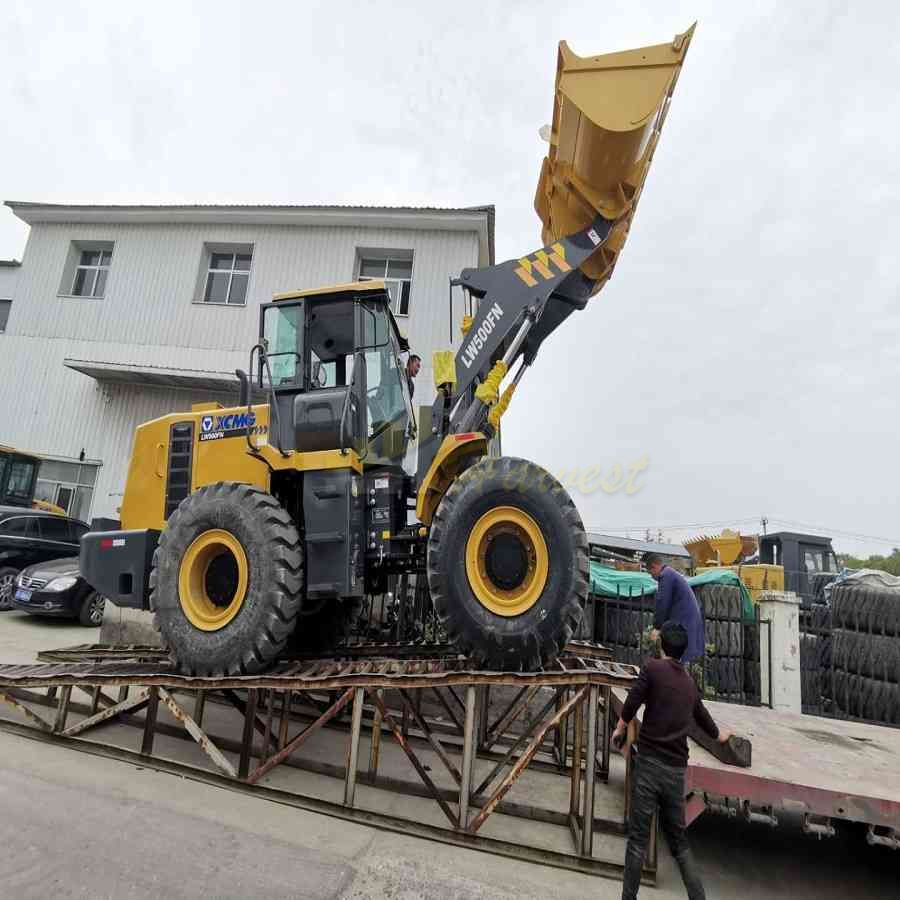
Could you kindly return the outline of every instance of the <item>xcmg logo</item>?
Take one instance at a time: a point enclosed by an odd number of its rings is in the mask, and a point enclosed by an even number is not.
[[[205,433],[216,431],[225,431],[250,428],[256,424],[256,415],[252,411],[248,413],[234,414],[230,414],[222,416],[203,416],[201,420],[201,431]]]

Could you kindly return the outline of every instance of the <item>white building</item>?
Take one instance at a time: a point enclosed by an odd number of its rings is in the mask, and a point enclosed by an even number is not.
[[[13,213],[31,227],[22,262],[0,264],[0,442],[44,455],[37,495],[57,503],[79,518],[118,517],[134,428],[142,422],[202,400],[234,401],[237,385],[233,370],[248,367],[249,351],[258,336],[259,305],[281,291],[352,281],[360,277],[385,277],[392,292],[395,315],[423,362],[415,400],[427,403],[434,394],[430,366],[432,350],[448,347],[451,330],[447,280],[464,268],[493,264],[494,207],[458,209],[284,206],[78,206],[6,202]],[[458,291],[452,317],[454,341],[458,341],[461,304]]]

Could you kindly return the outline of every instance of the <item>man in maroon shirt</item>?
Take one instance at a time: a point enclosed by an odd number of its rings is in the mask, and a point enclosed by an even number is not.
[[[622,898],[628,900],[636,899],[653,815],[658,809],[664,835],[680,870],[690,900],[705,900],[705,892],[687,841],[684,819],[684,780],[688,757],[687,737],[694,721],[713,738],[725,743],[731,735],[719,730],[702,702],[698,689],[680,661],[688,645],[688,633],[681,624],[668,620],[660,630],[662,658],[647,660],[637,681],[629,692],[612,739],[627,754],[626,738],[628,727],[641,705],[646,706],[636,745],[636,758],[632,773],[632,796]]]

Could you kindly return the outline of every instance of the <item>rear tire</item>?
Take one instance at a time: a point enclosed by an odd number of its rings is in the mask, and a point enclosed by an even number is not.
[[[19,573],[17,569],[10,567],[0,568],[0,611],[7,611],[13,608],[13,598],[15,590],[15,580]]]
[[[291,518],[274,497],[254,486],[224,482],[200,488],[180,503],[160,537],[150,578],[151,608],[155,613],[155,622],[179,667],[187,673],[208,676],[249,674],[262,671],[279,657],[296,625],[303,594],[303,553],[297,530]]]
[[[484,458],[461,474],[448,489],[437,510],[430,531],[427,560],[428,581],[435,610],[448,635],[478,665],[500,670],[533,670],[554,659],[576,632],[587,596],[589,576],[588,545],[582,521],[569,495],[554,477],[532,462],[515,458]]]

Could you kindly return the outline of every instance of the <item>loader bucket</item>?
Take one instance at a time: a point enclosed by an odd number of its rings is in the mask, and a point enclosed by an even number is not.
[[[584,229],[600,215],[617,223],[602,247],[580,267],[586,276],[596,281],[595,294],[610,277],[618,255],[624,245],[686,52],[695,26],[669,43],[594,57],[579,57],[560,41],[549,152],[543,163],[534,206],[543,224],[542,235],[545,246]]]

